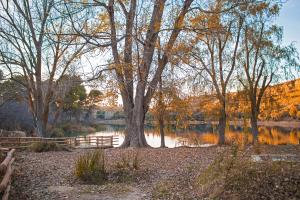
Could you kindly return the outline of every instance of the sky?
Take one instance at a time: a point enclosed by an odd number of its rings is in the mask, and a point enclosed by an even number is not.
[[[278,25],[283,26],[283,41],[286,46],[292,42],[295,42],[295,46],[297,47],[299,54],[300,52],[300,0],[287,0],[287,1],[283,6],[279,16],[276,21]]]

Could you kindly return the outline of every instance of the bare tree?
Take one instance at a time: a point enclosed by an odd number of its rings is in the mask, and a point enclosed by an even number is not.
[[[184,24],[185,16],[188,12],[193,0],[185,0],[181,3],[171,4],[179,11],[173,12],[170,7],[166,8],[166,0],[144,1],[131,0],[126,2],[117,0],[109,0],[106,4],[98,1],[91,1],[82,4],[87,7],[95,7],[99,8],[97,15],[105,19],[108,18],[108,23],[99,27],[101,31],[94,31],[86,32],[84,28],[78,25],[85,24],[89,27],[88,23],[82,23],[72,17],[72,20],[77,31],[86,39],[90,38],[94,45],[102,48],[106,44],[110,45],[113,61],[114,75],[118,82],[119,88],[123,103],[123,107],[126,118],[126,135],[122,147],[143,147],[148,146],[144,133],[144,127],[145,115],[149,109],[150,103],[162,73],[167,66],[171,51]],[[167,41],[163,46],[163,53],[156,66],[153,62],[156,53],[156,47],[159,35],[163,32],[168,32],[165,35]],[[169,12],[165,15],[173,16],[172,20],[163,20],[164,11]],[[94,42],[97,38],[101,38],[100,41],[104,41],[102,44]],[[105,36],[109,36],[109,41],[105,40]],[[69,7],[75,3],[67,4]],[[96,23],[93,20],[91,24]],[[106,30],[104,26],[108,26]]]
[[[48,121],[49,105],[53,95],[53,91],[55,87],[55,80],[59,80],[67,71],[71,64],[79,58],[83,51],[85,45],[79,42],[77,35],[71,34],[67,25],[67,21],[64,16],[64,7],[63,1],[45,0],[26,0],[22,1],[12,0],[13,1],[4,0],[0,2],[0,58],[0,65],[4,68],[5,72],[10,74],[12,81],[16,75],[21,74],[26,80],[21,83],[27,89],[27,93],[29,106],[33,115],[34,121],[38,135],[42,136],[46,136],[46,129]],[[43,84],[47,85],[44,93],[43,91]]]
[[[279,5],[274,1],[272,4],[260,3],[250,9],[246,19],[246,22],[242,32],[243,44],[242,55],[239,59],[239,65],[240,69],[238,75],[238,79],[243,87],[250,105],[250,118],[253,137],[255,142],[257,142],[258,136],[258,127],[257,123],[260,110],[260,106],[265,92],[272,82],[276,81],[276,77],[281,74],[281,75],[289,73],[290,69],[299,65],[297,62],[297,53],[295,49],[292,45],[285,47],[281,46],[282,34],[281,29],[273,24],[273,20],[279,11]]]
[[[200,13],[202,20],[199,25],[197,22],[194,27],[203,26],[207,27],[208,31],[204,33],[202,32],[196,34],[196,38],[195,47],[192,52],[192,56],[195,63],[191,65],[199,71],[202,77],[207,75],[208,79],[207,79],[213,86],[215,93],[220,105],[219,116],[219,144],[225,144],[225,132],[227,116],[226,107],[227,101],[226,97],[229,84],[236,66],[236,62],[240,43],[240,35],[243,23],[243,19],[238,15],[236,11],[229,12],[221,12],[223,5],[222,1],[217,1],[212,9],[211,13],[206,14]]]

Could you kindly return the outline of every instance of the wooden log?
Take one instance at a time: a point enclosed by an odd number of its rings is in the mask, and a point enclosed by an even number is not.
[[[11,188],[11,184],[10,182],[6,189],[2,197],[2,200],[8,200],[10,188]]]
[[[6,151],[4,152],[9,151],[11,150],[8,148],[0,148],[0,151]]]
[[[6,158],[4,160],[0,165],[0,173],[2,174],[6,172],[4,171],[6,171],[9,164],[13,157],[13,155],[15,151],[15,149],[11,149],[13,150],[10,150],[7,154]]]
[[[12,164],[13,163],[15,159],[13,159],[15,158],[11,159],[9,163],[5,174],[0,184],[0,193],[4,192],[8,186],[10,182],[13,171]]]

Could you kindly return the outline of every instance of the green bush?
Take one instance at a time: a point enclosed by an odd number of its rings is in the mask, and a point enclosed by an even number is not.
[[[32,144],[31,144],[29,148],[32,151],[36,152],[40,152],[57,151],[68,151],[70,150],[65,147],[61,145],[54,142],[36,142]]]
[[[50,137],[55,138],[64,137],[64,130],[61,128],[54,128],[50,130]]]
[[[103,150],[94,150],[96,151],[89,152],[83,155],[79,156],[79,157],[76,162],[75,167],[75,173],[76,177],[77,177],[83,181],[95,184],[102,184],[106,179],[107,174],[105,168],[105,156]]]

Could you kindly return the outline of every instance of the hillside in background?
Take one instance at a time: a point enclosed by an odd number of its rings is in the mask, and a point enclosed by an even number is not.
[[[266,91],[262,101],[261,108],[261,113],[259,116],[259,120],[293,120],[300,119],[300,79],[294,80],[283,83],[277,84],[269,87]],[[244,91],[240,91],[235,93],[229,93],[227,98],[228,98],[227,110],[231,119],[240,119],[244,117],[249,119],[250,115],[250,104],[247,96]],[[195,112],[200,112],[204,114],[206,120],[213,120],[217,119],[218,115],[219,105],[217,99],[214,95],[203,95],[199,97],[190,97],[189,101],[191,102],[191,109]]]

